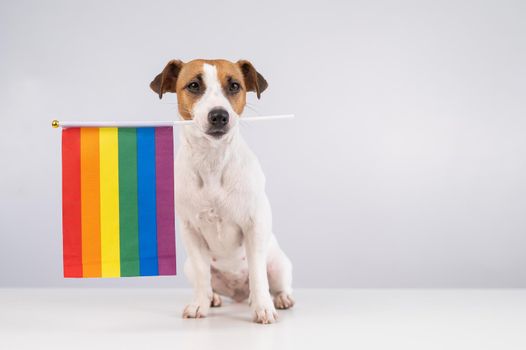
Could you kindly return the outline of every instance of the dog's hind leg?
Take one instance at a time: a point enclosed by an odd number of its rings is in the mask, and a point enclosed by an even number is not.
[[[274,299],[274,304],[277,309],[287,309],[292,307],[295,302],[292,296],[292,264],[290,260],[280,248],[274,236],[272,239],[269,249],[269,253],[267,263],[267,271],[270,291]]]
[[[213,292],[211,303],[211,307],[220,307],[222,304],[222,300],[218,293]]]

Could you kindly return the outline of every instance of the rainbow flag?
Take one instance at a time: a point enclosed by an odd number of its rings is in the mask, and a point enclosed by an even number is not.
[[[62,134],[63,265],[65,277],[113,277],[136,276],[176,275],[175,243],[173,151],[173,127],[115,128],[91,128],[64,128]]]

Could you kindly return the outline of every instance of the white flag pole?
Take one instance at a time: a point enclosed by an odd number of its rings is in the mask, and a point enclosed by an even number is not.
[[[193,120],[163,121],[122,121],[124,122],[116,121],[64,121],[52,120],[52,128],[90,127],[121,127],[123,128],[128,127],[132,128],[137,127],[158,127],[169,126],[190,125],[195,124]],[[273,120],[294,118],[294,114],[285,114],[283,115],[260,116],[256,117],[244,117],[237,119],[242,123],[246,122],[265,121]]]

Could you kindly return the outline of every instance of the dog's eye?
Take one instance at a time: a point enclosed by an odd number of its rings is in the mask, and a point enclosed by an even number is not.
[[[194,81],[194,82],[189,83],[187,86],[187,88],[190,92],[195,93],[199,93],[200,89],[200,85],[199,83]]]
[[[229,85],[229,92],[232,93],[237,93],[240,89],[240,84],[236,82],[231,82]]]

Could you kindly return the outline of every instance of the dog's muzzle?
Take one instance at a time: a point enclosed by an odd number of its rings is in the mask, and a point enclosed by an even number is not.
[[[208,121],[209,127],[207,131],[207,134],[217,138],[221,137],[228,132],[229,114],[225,109],[221,108],[214,108],[209,112],[208,117]]]

